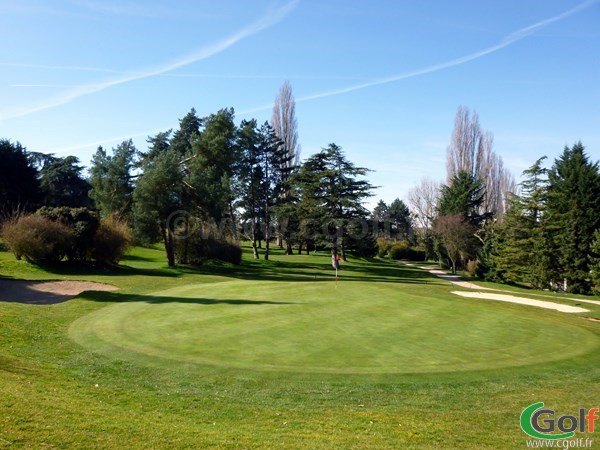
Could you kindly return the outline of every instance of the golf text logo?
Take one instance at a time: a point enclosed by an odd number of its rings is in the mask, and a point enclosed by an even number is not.
[[[591,408],[586,412],[585,408],[580,408],[577,416],[573,415],[564,415],[554,418],[555,410],[544,408],[544,402],[539,402],[529,406],[522,411],[520,418],[520,425],[523,431],[528,435],[534,438],[552,440],[559,440],[571,438],[575,435],[575,431],[593,433],[595,421],[599,419],[599,407]],[[560,433],[556,433],[557,429]]]

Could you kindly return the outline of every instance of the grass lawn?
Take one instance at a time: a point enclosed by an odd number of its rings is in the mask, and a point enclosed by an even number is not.
[[[88,292],[71,301],[50,306],[0,303],[0,448],[366,448],[525,448],[526,435],[519,428],[519,415],[526,406],[541,401],[560,415],[598,406],[600,395],[600,324],[600,306],[580,304],[591,312],[573,315],[519,305],[462,298],[449,293],[458,288],[422,270],[385,261],[352,260],[344,265],[337,285],[327,256],[286,256],[276,252],[270,261],[253,261],[247,251],[241,268],[215,263],[199,269],[167,268],[160,250],[136,248],[119,270],[99,271],[78,267],[40,268],[14,260],[11,255],[0,253],[0,276],[21,279],[70,279],[99,281],[119,286],[119,292]],[[543,293],[514,289],[516,293],[541,300]],[[554,295],[551,300],[574,305],[577,301]],[[595,437],[591,434],[577,433],[577,437]]]

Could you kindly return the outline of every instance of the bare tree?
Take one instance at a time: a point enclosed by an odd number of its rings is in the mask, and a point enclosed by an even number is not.
[[[506,209],[506,204],[509,194],[515,191],[516,187],[514,176],[504,167],[502,159],[493,149],[493,133],[483,131],[480,126],[477,112],[470,113],[467,107],[460,106],[457,111],[451,142],[447,149],[447,182],[449,183],[460,170],[465,171],[482,180],[486,189],[486,193],[481,213],[492,212],[496,218],[501,219]]]
[[[285,162],[280,169],[284,184],[294,167],[299,165],[301,148],[298,142],[297,120],[295,113],[295,100],[290,82],[286,80],[282,85],[275,99],[272,118],[271,125],[274,130],[276,135],[282,143]],[[283,248],[283,237],[282,233],[278,233],[277,239],[279,248]],[[289,196],[289,190],[284,190],[281,195],[286,200]],[[291,254],[291,245],[289,241],[287,252]]]
[[[298,165],[300,160],[300,146],[298,142],[297,120],[295,113],[295,99],[292,90],[291,84],[286,80],[282,85],[275,100],[271,125],[275,131],[276,134],[282,142],[291,165]]]
[[[461,258],[465,259],[468,253],[473,240],[475,230],[473,226],[467,222],[461,214],[455,215],[445,215],[437,217],[433,225],[433,231],[440,240],[450,261],[452,269],[452,273],[456,274],[456,262]]]
[[[408,193],[408,201],[411,207],[413,217],[418,227],[423,230],[429,229],[436,214],[436,208],[440,193],[440,183],[427,178],[423,178],[419,185],[413,187]]]

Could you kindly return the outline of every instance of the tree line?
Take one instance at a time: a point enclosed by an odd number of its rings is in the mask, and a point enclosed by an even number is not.
[[[399,198],[388,204],[380,200],[371,212],[363,206],[375,189],[367,179],[369,170],[348,160],[341,147],[333,142],[301,163],[294,100],[290,84],[285,82],[276,97],[272,121],[261,123],[252,118],[236,124],[234,108],[225,108],[202,118],[193,109],[179,120],[179,127],[148,137],[145,151],[138,150],[129,139],[109,150],[99,146],[93,157],[86,177],[76,156],[62,158],[28,151],[18,143],[0,139],[0,155],[5,163],[0,170],[0,213],[7,218],[15,211],[35,211],[43,205],[42,216],[84,229],[84,211],[90,211],[101,220],[111,218],[132,228],[133,238],[138,244],[162,243],[168,264],[197,264],[212,258],[238,263],[241,259],[240,239],[250,241],[254,258],[268,259],[273,245],[283,248],[287,254],[309,252],[317,248],[330,249],[333,263],[351,251],[360,256],[436,260],[491,280],[583,293],[598,289],[600,265],[600,178],[598,164],[590,161],[581,142],[566,148],[550,168],[544,168],[544,157],[523,173],[524,180],[518,185],[493,148],[493,135],[480,127],[478,114],[460,106],[447,152],[447,178],[444,183],[424,180],[407,193],[408,205]],[[64,209],[52,213],[47,207]]]
[[[598,162],[591,161],[580,141],[565,149],[549,168],[544,166],[546,156],[539,159],[523,173],[523,180],[518,186],[504,167],[501,158],[492,149],[493,138],[490,132],[482,132],[477,115],[462,107],[457,112],[453,136],[447,150],[447,165],[448,177],[445,184],[424,180],[410,191],[408,196],[416,225],[415,229],[418,243],[431,259],[446,260],[454,273],[459,265],[470,273],[494,281],[523,284],[540,289],[550,289],[583,294],[600,291],[600,174]]]
[[[0,149],[16,161],[3,176],[0,194],[2,213],[6,216],[16,211],[35,211],[41,205],[93,209],[102,218],[115,217],[131,225],[136,243],[148,244],[161,241],[169,265],[201,263],[205,259],[217,258],[240,263],[241,251],[237,242],[241,239],[250,240],[255,258],[269,258],[270,245],[278,245],[291,254],[294,248],[309,253],[314,247],[327,246],[343,258],[347,249],[372,255],[375,248],[374,239],[362,240],[359,220],[367,218],[369,214],[362,201],[370,195],[373,188],[364,178],[369,169],[356,166],[346,158],[341,147],[332,143],[300,164],[294,100],[290,84],[285,82],[278,93],[271,122],[258,123],[254,118],[236,123],[233,108],[226,108],[202,118],[193,109],[180,120],[178,129],[161,132],[147,138],[148,146],[145,151],[139,151],[129,139],[110,150],[99,147],[93,156],[86,178],[76,157],[61,158],[28,152],[18,143],[2,140]]]

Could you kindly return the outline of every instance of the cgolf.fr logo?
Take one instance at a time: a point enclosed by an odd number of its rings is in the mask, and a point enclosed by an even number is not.
[[[556,418],[554,409],[544,408],[544,402],[539,402],[526,407],[522,412],[520,418],[520,425],[523,431],[528,435],[536,439],[557,440],[562,440],[571,438],[575,435],[575,431],[593,433],[595,421],[599,419],[599,414],[600,408],[596,407],[588,409],[580,408],[577,415],[562,415]]]

